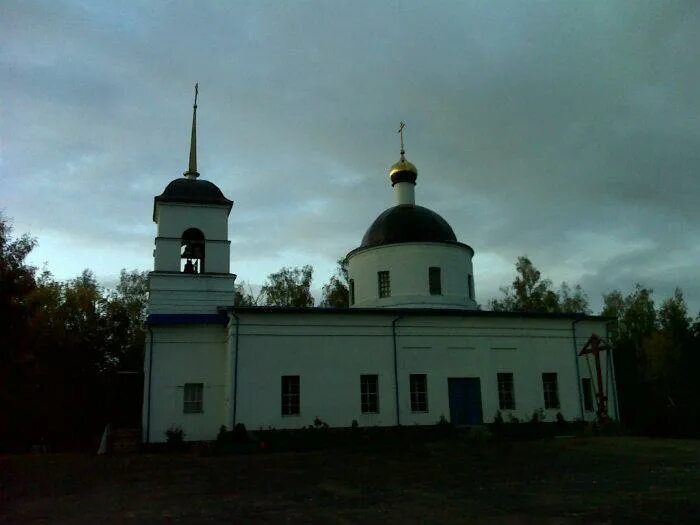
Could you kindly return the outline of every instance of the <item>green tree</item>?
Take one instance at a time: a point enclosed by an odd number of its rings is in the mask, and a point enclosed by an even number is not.
[[[306,265],[300,268],[296,267],[294,268],[284,267],[279,271],[269,275],[266,282],[262,287],[262,293],[265,299],[265,304],[269,306],[312,307],[315,303],[310,291],[313,274],[313,269],[310,265]]]
[[[579,284],[576,284],[572,290],[568,283],[562,282],[560,286],[558,294],[561,312],[572,313],[579,313],[590,314],[591,312],[589,307],[588,296]]]
[[[572,289],[565,281],[558,292],[553,288],[551,280],[542,278],[541,272],[536,268],[527,256],[519,256],[516,262],[516,276],[510,287],[505,286],[500,288],[502,295],[501,299],[492,299],[489,303],[490,309],[497,311],[544,312],[553,313],[560,312],[579,313],[589,313],[588,298],[579,284]]]
[[[613,318],[619,321],[623,314],[625,303],[623,294],[618,290],[614,290],[603,295],[603,308],[601,312],[602,316]],[[616,329],[615,334],[619,333]]]
[[[658,337],[653,337],[657,327],[655,309],[652,290],[636,284],[633,292],[625,296],[617,289],[603,295],[604,306],[602,314],[615,320],[615,326],[611,334],[611,339],[618,389],[619,405],[623,422],[630,427],[647,432],[654,426],[654,415],[663,411],[664,407],[649,381],[647,353],[662,344]]]
[[[141,371],[143,363],[143,355],[145,340],[145,333],[143,325],[145,321],[148,297],[148,272],[135,270],[129,271],[122,269],[120,273],[120,278],[115,291],[107,295],[102,306],[104,319],[106,362],[116,369],[132,371]]]
[[[696,339],[700,341],[700,311],[692,325],[691,330],[694,339]],[[700,353],[700,350],[697,352]]]
[[[697,419],[694,424],[700,427],[700,388],[692,374],[688,374],[687,370],[695,370],[700,363],[698,358],[699,346],[693,332],[692,320],[690,316],[681,290],[676,288],[673,295],[663,301],[658,311],[658,333],[663,342],[659,352],[653,353],[648,350],[646,354],[652,379],[656,382],[661,395],[665,395],[670,403],[678,409],[679,414],[686,414],[684,417]]]
[[[21,448],[45,439],[54,444],[76,445],[79,440],[100,429],[114,415],[105,399],[110,396],[114,397],[112,407],[124,405],[124,401],[114,391],[116,371],[137,371],[141,370],[144,340],[143,324],[147,299],[147,272],[122,270],[116,290],[109,293],[99,286],[93,273],[86,269],[79,277],[60,283],[46,270],[39,273],[25,262],[37,241],[28,235],[13,239],[11,225],[4,217],[0,217],[0,385],[0,403],[3,407],[4,417],[0,419],[0,445],[12,443]],[[135,395],[130,396],[137,413],[139,405],[139,383],[132,380]]]
[[[93,376],[98,373],[113,368],[115,365],[107,351],[106,337],[107,333],[105,320],[103,315],[105,303],[103,295],[103,290],[98,284],[92,271],[85,269],[80,276],[63,284],[62,300],[57,315],[66,329],[63,333],[64,339],[61,346],[62,358],[66,364],[69,364],[72,375]]]
[[[0,404],[3,408],[3,416],[0,420],[0,449],[3,443],[25,442],[31,434],[30,429],[31,414],[28,410],[28,400],[33,396],[34,388],[30,373],[34,354],[32,343],[35,336],[32,329],[32,321],[36,308],[35,294],[36,288],[35,269],[26,263],[26,259],[36,245],[36,240],[27,234],[14,238],[11,221],[0,213],[0,386]]]
[[[335,274],[330,279],[328,283],[323,286],[322,294],[321,307],[330,308],[347,308],[349,305],[349,297],[347,260],[343,257],[337,261],[338,266]]]
[[[251,285],[242,282],[234,286],[234,306],[240,306],[244,307],[249,306],[258,306],[262,299],[262,291],[256,294],[255,294]]]
[[[21,350],[27,347],[28,325],[33,314],[33,304],[31,300],[31,294],[36,289],[35,269],[26,263],[26,259],[36,245],[36,239],[26,234],[14,239],[12,235],[12,226],[9,220],[0,213],[0,362],[16,357]]]
[[[676,341],[682,344],[691,335],[692,329],[692,321],[688,314],[687,306],[681,288],[676,288],[672,297],[665,300],[659,309],[658,317],[660,329]]]

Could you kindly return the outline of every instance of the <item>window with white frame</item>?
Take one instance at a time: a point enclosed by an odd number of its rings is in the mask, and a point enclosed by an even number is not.
[[[427,376],[424,374],[410,374],[410,390],[411,412],[428,412],[427,395]]]
[[[513,373],[497,373],[498,392],[499,400],[499,410],[515,410],[514,384]]]
[[[183,413],[199,413],[203,412],[203,383],[187,383],[184,385],[183,402]]]
[[[559,399],[557,373],[543,373],[542,377],[545,409],[560,409],[560,404]]]
[[[389,271],[378,271],[378,297],[383,298],[390,297],[391,294],[390,277]]]
[[[281,411],[283,416],[292,416],[300,414],[300,380],[299,376],[282,376],[281,381]]]
[[[361,375],[360,379],[361,387],[361,413],[379,413],[378,390],[378,375]]]

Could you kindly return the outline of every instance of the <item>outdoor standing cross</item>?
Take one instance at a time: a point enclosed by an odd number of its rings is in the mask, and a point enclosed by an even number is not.
[[[605,394],[604,389],[600,356],[600,351],[609,350],[609,346],[596,334],[592,334],[579,354],[581,356],[591,354],[594,356],[597,380],[597,390],[596,394],[597,406],[597,415],[600,421],[608,420],[607,405],[608,398]]]

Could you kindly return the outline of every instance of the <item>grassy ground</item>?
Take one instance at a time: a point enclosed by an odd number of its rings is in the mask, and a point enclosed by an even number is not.
[[[193,452],[166,454],[139,454],[104,457],[74,454],[0,456],[0,523],[244,523],[249,522],[394,523],[572,524],[605,523],[700,523],[700,442],[622,437],[556,439],[522,442],[473,441],[455,437],[438,441],[399,443],[395,446],[366,446],[298,453],[263,452],[243,455],[211,456]]]

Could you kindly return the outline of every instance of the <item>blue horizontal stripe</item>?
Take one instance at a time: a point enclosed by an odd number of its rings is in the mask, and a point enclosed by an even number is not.
[[[166,325],[189,324],[228,324],[228,316],[225,314],[150,314],[147,318],[146,323],[150,325]]]

